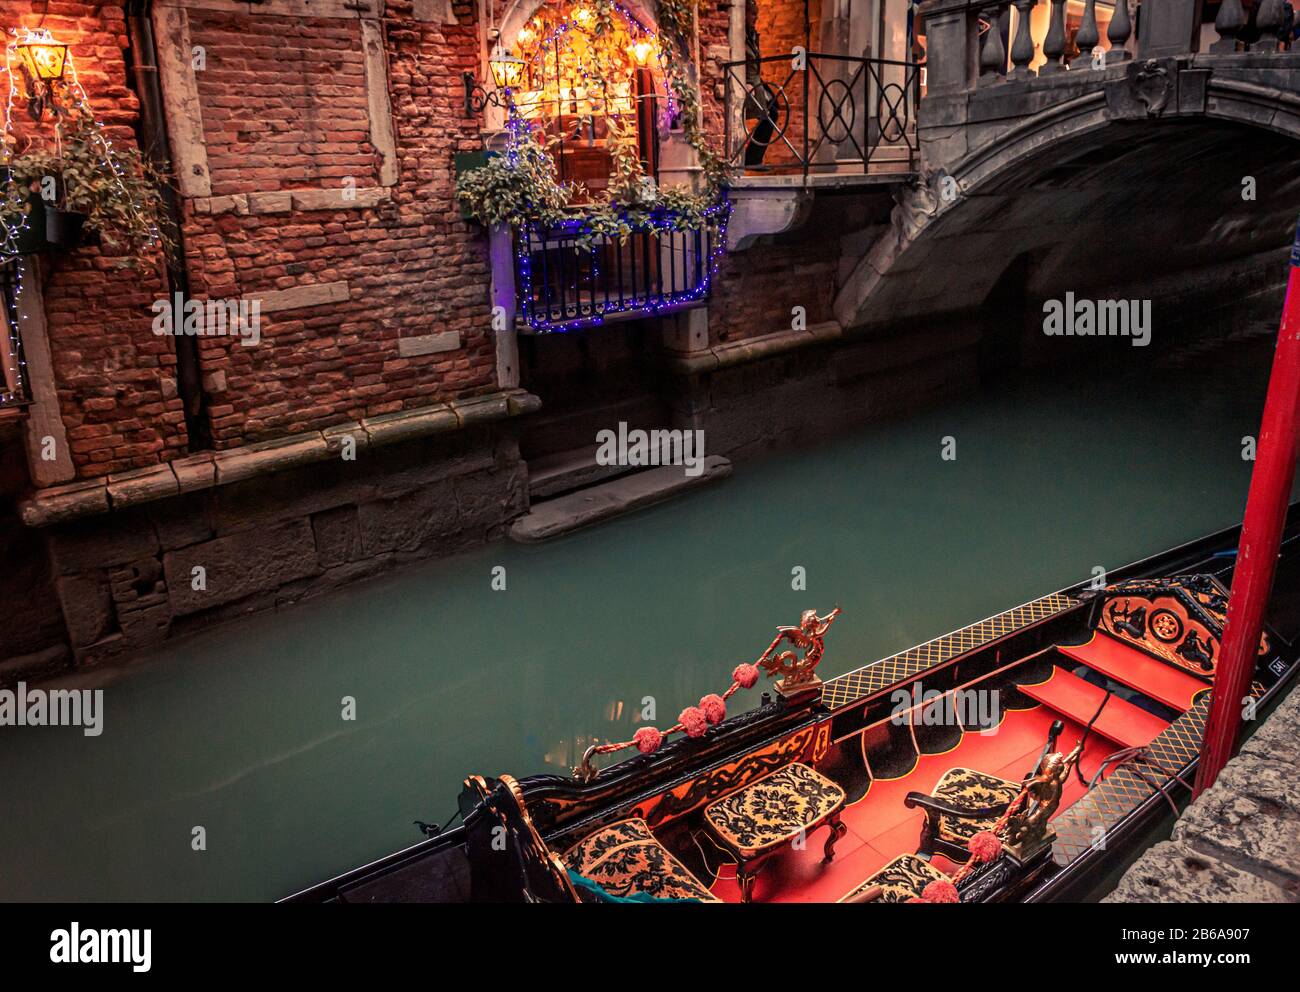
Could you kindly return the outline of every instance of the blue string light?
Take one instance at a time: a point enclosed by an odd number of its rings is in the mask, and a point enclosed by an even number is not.
[[[516,263],[521,285],[520,299],[526,312],[526,323],[533,333],[561,333],[604,324],[607,318],[621,314],[637,312],[652,316],[684,308],[707,297],[725,247],[731,204],[725,199],[703,212],[704,219],[701,231],[716,221],[718,228],[717,238],[711,249],[702,279],[696,286],[651,300],[648,295],[593,305],[593,313],[584,316],[551,321],[548,314],[538,314],[533,307],[532,288],[531,246],[534,232],[531,225],[526,225],[520,232],[516,248]],[[574,238],[589,232],[588,222],[582,217],[563,221],[551,228],[549,233]],[[661,209],[654,212],[650,223],[625,211],[619,216],[636,232],[652,231],[654,219],[662,222],[671,218],[672,214]]]

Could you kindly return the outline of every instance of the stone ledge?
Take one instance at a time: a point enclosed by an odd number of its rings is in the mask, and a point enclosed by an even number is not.
[[[299,189],[256,192],[207,197],[197,197],[192,200],[195,214],[233,213],[237,215],[283,213],[295,211],[362,209],[371,208],[391,199],[391,190],[386,187],[367,187],[354,189],[352,197],[345,197],[343,189]]]
[[[1300,789],[1294,778],[1300,711],[1300,691],[1294,689],[1228,764],[1212,786],[1184,811],[1174,826],[1171,840],[1149,849],[1128,869],[1116,888],[1104,901],[1150,903],[1255,902],[1300,902]]]
[[[258,301],[261,311],[269,313],[279,311],[346,301],[350,298],[349,286],[346,280],[332,282],[307,284],[278,290],[253,291],[242,294],[242,299]]]
[[[840,338],[843,334],[842,326],[835,320],[811,325],[804,331],[781,331],[759,337],[721,344],[702,351],[683,353],[666,358],[665,365],[668,370],[682,374],[698,374],[765,358]]]
[[[321,430],[218,452],[201,452],[166,464],[40,490],[19,505],[20,516],[27,527],[44,527],[80,518],[99,515],[180,494],[209,489],[329,459],[340,454],[349,437],[360,450],[453,431],[523,415],[541,408],[541,399],[520,389],[507,391],[336,425]]]
[[[704,459],[702,473],[696,476],[686,475],[683,466],[669,466],[645,469],[590,488],[582,489],[536,504],[526,513],[516,519],[509,529],[510,538],[519,543],[534,543],[569,534],[574,531],[666,500],[678,494],[729,476],[732,464],[725,457],[710,455]]]
[[[10,687],[21,681],[43,681],[66,672],[72,666],[72,657],[66,645],[61,643],[34,653],[0,659],[0,687]]]

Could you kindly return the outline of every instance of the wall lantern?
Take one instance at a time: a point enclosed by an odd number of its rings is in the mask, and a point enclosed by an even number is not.
[[[61,112],[56,100],[53,84],[59,82],[63,77],[67,60],[68,46],[57,42],[47,29],[27,30],[23,37],[15,46],[20,59],[20,67],[26,83],[29,113],[33,120],[40,121],[47,106],[55,116]]]
[[[489,61],[489,65],[493,79],[498,89],[517,89],[523,78],[525,63],[520,59],[503,51],[499,46]]]
[[[476,83],[473,73],[465,72],[462,77],[465,89],[465,117],[475,117],[488,105],[504,106],[510,101],[510,90],[518,89],[524,78],[526,65],[522,60],[510,54],[498,45],[489,60],[489,68],[495,89],[489,92]]]

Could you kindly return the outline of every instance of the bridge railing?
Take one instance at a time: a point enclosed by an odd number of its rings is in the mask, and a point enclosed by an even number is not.
[[[940,95],[1003,82],[1064,73],[1071,69],[1114,64],[1135,57],[1145,59],[1191,54],[1201,50],[1200,6],[1187,0],[1143,0],[1141,28],[1137,31],[1129,0],[1116,0],[1104,30],[1099,25],[1097,0],[1085,0],[1083,16],[1072,38],[1067,31],[1067,0],[928,0],[922,6],[928,50],[928,94]],[[1223,0],[1213,25],[1219,37],[1203,49],[1214,54],[1291,51],[1300,56],[1300,45],[1295,44],[1284,0],[1258,0],[1248,11],[1240,0]],[[1050,6],[1046,35],[1037,40],[1031,32],[1032,12],[1041,2]],[[1038,59],[1038,41],[1045,61],[1031,68]]]
[[[747,172],[803,173],[824,172],[913,171],[919,148],[915,134],[916,108],[921,92],[921,67],[918,63],[807,52],[801,67],[789,54],[724,63],[726,122],[724,146],[728,165]]]

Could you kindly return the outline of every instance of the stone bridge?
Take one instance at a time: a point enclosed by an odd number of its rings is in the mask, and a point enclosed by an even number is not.
[[[969,0],[930,0],[922,5],[928,51],[928,87],[918,111],[921,170],[896,188],[889,230],[858,257],[836,292],[835,317],[847,329],[989,308],[994,301],[1017,300],[1030,321],[1034,303],[1072,290],[1077,296],[1170,299],[1196,304],[1276,289],[1284,278],[1286,253],[1300,209],[1300,44],[1283,51],[1270,20],[1282,4],[1263,0],[1247,21],[1237,0],[1223,0],[1212,40],[1203,45],[1200,0],[1144,0],[1141,31],[1135,34],[1120,5],[1109,24],[1106,57],[1081,55],[1065,65],[1064,0],[1050,0],[1050,27],[1040,47],[1030,36],[1031,15],[1039,0],[992,3]],[[1100,42],[1091,1],[1076,40],[1085,54]]]

